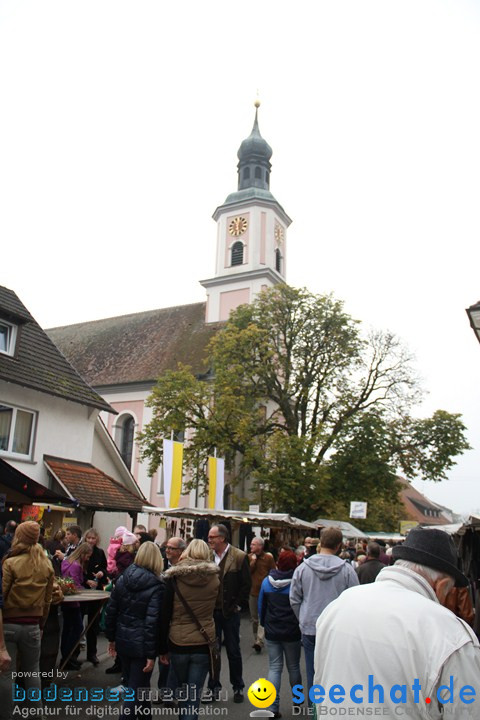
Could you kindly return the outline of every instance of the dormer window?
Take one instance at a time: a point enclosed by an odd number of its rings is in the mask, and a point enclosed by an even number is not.
[[[0,318],[0,353],[1,353],[13,356],[15,352],[16,339],[17,335],[17,327],[14,325]]]

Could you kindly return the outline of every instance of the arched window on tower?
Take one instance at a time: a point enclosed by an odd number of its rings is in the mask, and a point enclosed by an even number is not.
[[[256,168],[255,166],[255,179],[261,179],[262,175],[261,173],[261,169],[258,165]]]
[[[118,422],[115,437],[116,443],[122,457],[127,467],[131,470],[133,450],[135,429],[135,420],[133,416],[126,414]]]
[[[249,167],[245,167],[243,171],[243,178],[244,180],[248,180],[250,177],[250,169]]]
[[[282,259],[281,254],[279,249],[277,248],[275,251],[275,267],[276,271],[280,273],[281,271],[281,261]]]
[[[244,249],[242,241],[238,241],[233,244],[231,252],[231,265],[234,266],[243,264],[243,251]]]

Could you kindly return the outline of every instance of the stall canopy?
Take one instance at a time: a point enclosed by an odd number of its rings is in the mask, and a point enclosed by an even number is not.
[[[323,527],[337,527],[341,529],[344,536],[349,539],[358,538],[365,538],[369,537],[363,532],[348,522],[328,519],[317,519],[314,524],[317,530]]]
[[[179,519],[207,519],[213,521],[218,521],[227,520],[231,522],[246,523],[273,528],[290,528],[304,530],[318,530],[318,525],[292,516],[286,513],[265,513],[235,510],[217,510],[205,508],[183,508],[165,509],[157,507],[143,506],[142,512],[159,515],[163,517]]]
[[[405,535],[398,533],[388,532],[384,532],[366,531],[366,534],[371,541],[380,540],[389,541],[400,542],[405,540]]]
[[[62,503],[68,505],[73,505],[72,500],[66,495],[54,492],[43,485],[30,478],[8,463],[0,458],[0,492],[6,492],[12,502],[20,503],[42,502],[48,505]]]
[[[459,523],[439,525],[423,525],[422,527],[425,529],[438,529],[446,532],[451,535],[464,535],[467,528],[469,526],[473,527],[475,523],[471,523],[472,517],[467,523]],[[479,528],[480,530],[480,518],[476,518]]]

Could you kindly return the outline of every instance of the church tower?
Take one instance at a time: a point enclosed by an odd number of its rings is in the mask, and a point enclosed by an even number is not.
[[[242,142],[238,151],[238,190],[227,197],[224,203],[215,210],[213,218],[217,223],[217,242],[215,276],[200,282],[207,292],[206,322],[227,321],[231,311],[240,305],[251,302],[262,290],[286,281],[286,236],[291,220],[269,190],[272,150],[260,133],[258,123],[258,108],[260,103],[256,101],[255,119],[251,134]]]

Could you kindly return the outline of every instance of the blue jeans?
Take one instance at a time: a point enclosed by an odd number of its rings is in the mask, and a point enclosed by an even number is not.
[[[224,640],[229,664],[230,680],[232,687],[234,691],[239,690],[244,688],[242,658],[240,648],[240,613],[234,613],[231,617],[225,618],[221,610],[214,610],[214,616],[216,636],[219,647],[221,642],[222,632]],[[215,686],[210,675],[208,685],[211,690],[222,688],[220,682]]]
[[[139,687],[149,689],[152,672],[142,672],[146,664],[148,658],[133,658],[121,655],[122,669],[125,680],[125,686],[137,691]],[[148,712],[151,707],[150,702],[145,699],[139,699],[137,692],[135,692],[135,699],[131,701],[124,701],[121,719],[127,718],[127,720],[135,720],[138,714],[134,713],[135,706],[142,711],[138,716],[143,718],[143,711],[145,711],[145,716],[148,716]],[[124,713],[128,707],[129,713]]]
[[[27,674],[23,679],[25,691],[36,688],[40,693],[41,685],[41,679],[30,674],[39,672],[39,666],[41,642],[39,625],[33,625],[9,623],[7,619],[3,627],[5,643],[11,658],[10,670],[0,673],[0,718],[13,718],[17,716],[13,714],[15,707],[12,694],[13,684],[20,681],[12,679],[12,673],[19,669]],[[22,701],[18,703],[18,708],[36,707],[42,703]],[[18,697],[23,696],[24,689],[20,688]],[[16,666],[19,660],[19,667]]]
[[[170,652],[170,660],[181,692],[187,699],[181,700],[179,695],[179,714],[182,720],[198,720],[198,708],[203,687],[210,665],[210,657],[209,653],[178,653]]]
[[[306,666],[307,678],[307,684],[308,690],[313,686],[314,674],[314,663],[315,641],[316,635],[306,635],[302,633],[302,640],[301,640],[304,650]]]
[[[266,640],[266,644],[269,658],[269,665],[268,680],[274,685],[277,692],[275,701],[269,709],[274,712],[278,712],[279,708],[279,704],[282,670],[283,672],[284,655],[286,663],[291,687],[302,684],[300,667],[301,644],[300,640],[291,642]]]
[[[160,697],[166,697],[166,699],[173,699],[173,694],[178,685],[177,678],[171,662],[171,660],[169,665],[164,665],[160,662],[158,663],[159,671],[157,685],[161,693]]]

